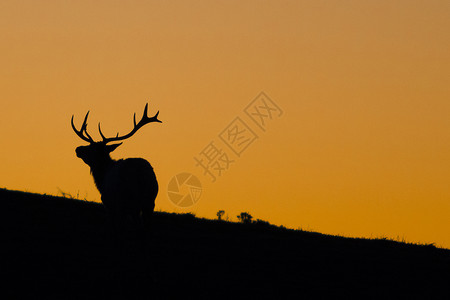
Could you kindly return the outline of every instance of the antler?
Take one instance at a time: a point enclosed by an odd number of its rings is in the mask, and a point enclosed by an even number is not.
[[[157,122],[162,123],[157,117],[158,117],[159,111],[152,117],[150,119],[147,115],[148,107],[148,102],[145,107],[142,119],[137,123],[136,122],[136,114],[134,114],[133,122],[134,120],[134,126],[133,130],[129,133],[123,136],[119,136],[118,132],[116,136],[117,137],[110,138],[106,138],[101,131],[100,122],[98,126],[99,132],[100,134],[103,139],[103,143],[105,143],[105,144],[110,142],[123,140],[128,138],[135,134],[140,128],[149,123],[153,122]]]
[[[72,127],[75,132],[81,139],[90,143],[95,143],[91,136],[87,133],[87,120],[89,113],[89,111],[88,111],[85,117],[82,125],[80,131],[77,130],[73,122],[74,116],[72,115],[71,123]],[[86,136],[83,135],[86,134]]]

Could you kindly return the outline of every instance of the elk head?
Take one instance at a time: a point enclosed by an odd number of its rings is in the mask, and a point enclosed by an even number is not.
[[[76,148],[76,155],[92,168],[98,166],[102,166],[111,160],[110,155],[108,155],[123,143],[119,143],[107,145],[109,143],[124,140],[134,135],[140,128],[149,123],[156,122],[163,123],[158,118],[159,111],[152,117],[147,117],[148,104],[146,104],[143,115],[140,121],[136,124],[136,114],[134,114],[134,128],[128,134],[121,136],[117,133],[116,137],[108,138],[104,136],[101,130],[100,123],[98,125],[99,132],[103,140],[96,143],[87,131],[87,122],[89,111],[87,112],[80,130],[77,130],[73,121],[74,116],[72,116],[71,123],[74,132],[83,140],[90,144],[86,146],[80,146]]]

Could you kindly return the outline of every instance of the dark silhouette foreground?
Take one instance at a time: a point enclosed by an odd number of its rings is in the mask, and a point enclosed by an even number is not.
[[[322,298],[373,299],[412,298],[433,299],[448,296],[450,273],[450,251],[429,246],[413,245],[384,240],[351,239],[308,232],[288,230],[263,223],[244,224],[198,219],[189,214],[183,215],[155,212],[151,240],[151,261],[139,262],[140,253],[130,239],[127,257],[116,259],[112,240],[105,229],[105,210],[102,205],[82,201],[17,192],[0,189],[2,232],[1,238],[3,255],[1,272],[8,280],[2,282],[1,296],[5,299],[17,298],[46,299],[50,296],[62,299],[103,299],[107,297],[121,299],[185,299],[246,298],[301,299]]]

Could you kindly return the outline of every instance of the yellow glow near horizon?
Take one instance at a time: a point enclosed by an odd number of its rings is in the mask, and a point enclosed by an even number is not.
[[[91,111],[88,130],[95,138],[99,138],[96,125],[101,120],[105,135],[131,130],[133,113],[141,114],[145,104],[149,102],[149,115],[159,110],[163,124],[149,124],[114,152],[113,158],[144,157],[155,167],[161,188],[156,209],[179,212],[191,211],[202,217],[214,218],[217,211],[223,209],[234,221],[238,212],[247,211],[256,218],[291,227],[349,236],[404,238],[408,241],[430,243],[449,248],[450,189],[447,182],[450,177],[450,103],[449,99],[450,65],[450,7],[447,1],[344,1],[169,1],[100,1],[90,2],[28,1],[3,1],[0,5],[0,77],[2,156],[1,187],[52,194],[62,191],[90,200],[100,201],[88,168],[75,154],[74,148],[84,143],[72,132],[69,121],[73,113],[79,127],[87,110]],[[232,120],[246,114],[242,111],[262,90],[283,109],[283,115],[273,121],[265,132],[252,126],[259,138],[213,184],[195,164],[194,157],[221,133]],[[200,179],[204,188],[202,198],[190,209],[176,208],[167,198],[167,185],[172,177],[181,172],[191,172]]]

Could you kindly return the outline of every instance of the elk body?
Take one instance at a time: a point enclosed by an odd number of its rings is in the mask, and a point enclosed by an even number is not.
[[[153,169],[149,162],[141,158],[131,158],[115,160],[110,157],[110,153],[123,143],[110,144],[108,143],[124,140],[132,136],[143,126],[149,123],[156,122],[162,123],[158,118],[159,111],[151,118],[147,117],[148,103],[145,107],[142,119],[136,124],[136,115],[134,115],[134,127],[132,131],[126,135],[109,138],[105,137],[102,132],[99,124],[98,126],[99,132],[103,140],[98,142],[94,141],[87,131],[87,122],[89,111],[87,112],[80,130],[77,130],[73,122],[73,115],[71,121],[72,127],[76,134],[83,140],[90,144],[86,146],[81,146],[76,148],[76,155],[80,158],[89,166],[96,185],[101,195],[102,202],[111,216],[116,227],[122,225],[128,220],[132,221],[133,226],[143,224],[148,228],[155,204],[155,199],[158,193],[158,183]]]

